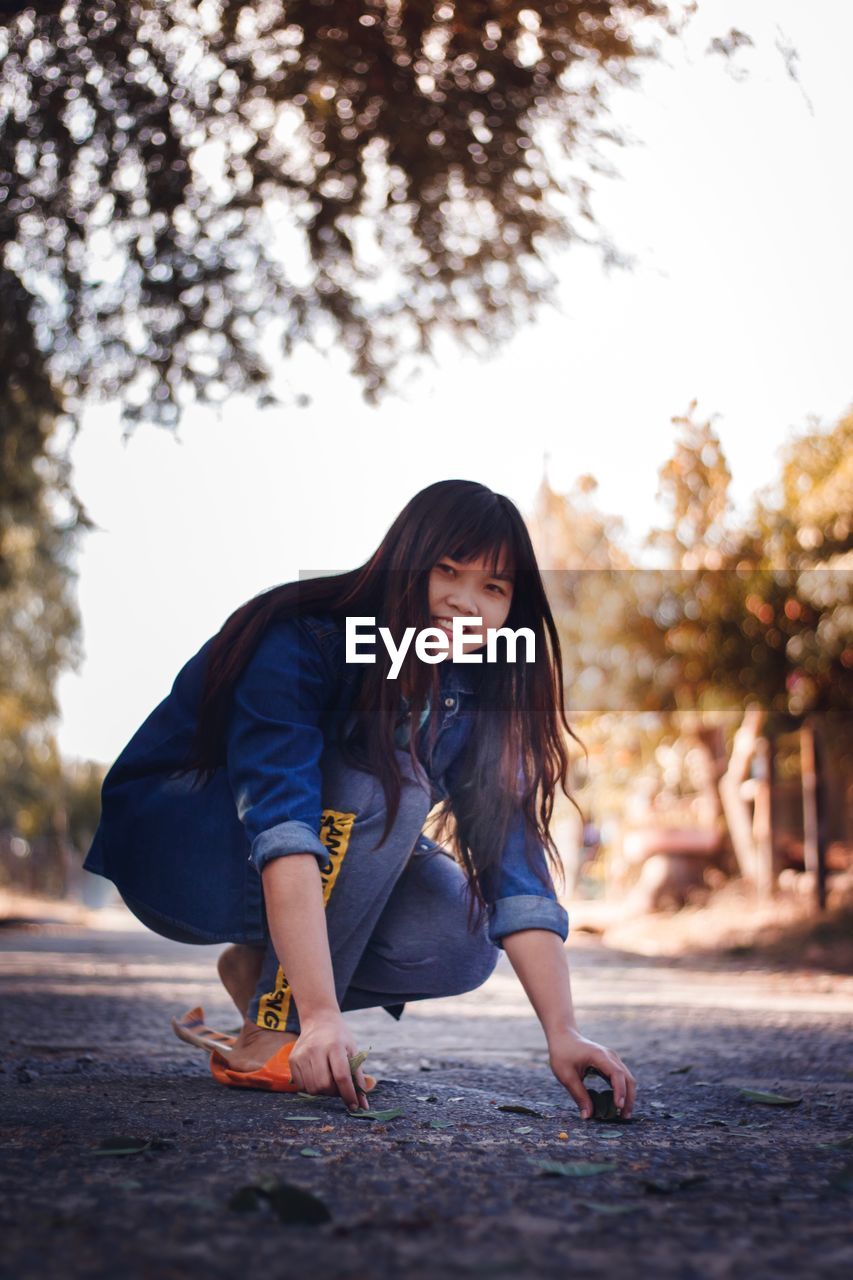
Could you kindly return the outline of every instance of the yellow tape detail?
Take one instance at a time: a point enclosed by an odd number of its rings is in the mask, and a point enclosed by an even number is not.
[[[319,838],[329,851],[329,859],[321,869],[321,877],[323,885],[323,903],[327,904],[333,887],[336,881],[345,855],[349,846],[352,830],[356,817],[355,813],[345,813],[327,809],[323,813],[320,824]]]
[[[318,836],[329,852],[329,858],[321,868],[321,878],[323,889],[323,904],[327,905],[349,845],[356,814],[323,809]],[[267,1029],[281,1031],[285,1030],[292,994],[283,969],[278,967],[273,991],[260,999],[256,1024]]]

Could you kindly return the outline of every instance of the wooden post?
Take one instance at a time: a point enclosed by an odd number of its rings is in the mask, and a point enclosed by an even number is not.
[[[735,734],[731,756],[728,765],[719,782],[719,790],[721,802],[733,848],[740,872],[744,879],[753,883],[757,882],[757,855],[754,841],[750,805],[742,789],[748,778],[749,768],[756,741],[764,722],[764,712],[757,704],[753,703],[746,708],[743,721]]]
[[[777,779],[777,740],[775,734],[767,736],[768,752],[767,757],[768,769],[770,838],[774,885],[778,885],[779,874],[786,864],[780,846]]]
[[[775,878],[771,802],[772,797],[770,773],[771,767],[771,751],[768,739],[763,736],[757,738],[755,744],[753,834],[756,857],[756,883],[760,899],[764,901],[771,899],[775,889]]]
[[[815,877],[815,900],[818,911],[824,911],[826,903],[826,863],[824,841],[820,818],[819,787],[819,742],[814,723],[808,722],[803,724],[800,731],[800,745],[804,839],[804,868]]]

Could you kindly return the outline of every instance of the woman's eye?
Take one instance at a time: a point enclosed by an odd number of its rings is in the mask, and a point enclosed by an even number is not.
[[[437,568],[441,571],[448,574],[455,574],[455,569],[451,566],[442,562],[437,565]]]
[[[489,584],[489,588],[497,593],[503,597],[506,593],[503,587],[499,584],[492,583],[494,584]]]

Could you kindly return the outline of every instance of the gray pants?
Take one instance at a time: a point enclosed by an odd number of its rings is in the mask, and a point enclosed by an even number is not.
[[[493,972],[500,950],[488,940],[484,924],[471,933],[467,924],[466,877],[454,859],[421,833],[430,805],[429,783],[422,770],[415,774],[407,751],[396,751],[403,779],[399,811],[386,841],[378,844],[387,817],[381,785],[374,776],[347,766],[337,750],[329,749],[323,759],[323,815],[320,834],[330,853],[322,874],[328,936],[337,1000],[342,1011],[383,1006],[397,1018],[407,1001],[457,994],[479,987]],[[267,943],[261,977],[248,1013],[249,1020],[269,1029],[299,1032],[298,1010],[271,942]]]

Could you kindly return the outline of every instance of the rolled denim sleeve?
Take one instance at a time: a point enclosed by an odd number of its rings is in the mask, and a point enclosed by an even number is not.
[[[488,936],[498,947],[506,934],[526,929],[544,929],[555,932],[564,940],[568,937],[569,925],[567,912],[558,902],[542,844],[530,827],[522,811],[518,810],[511,822],[497,874],[486,888],[489,910]]]
[[[491,907],[487,930],[490,940],[503,949],[501,941],[504,936],[521,930],[544,929],[557,933],[564,942],[568,935],[569,923],[567,912],[557,901],[538,895],[517,895],[497,900]]]
[[[333,677],[315,639],[297,618],[269,628],[235,686],[233,706],[227,734],[227,772],[237,809],[251,845],[250,859],[259,874],[271,859],[294,853],[313,853],[323,865],[329,854],[318,835],[322,813],[320,760],[326,743],[320,722],[332,691]]]
[[[511,820],[499,864],[483,878],[482,886],[488,907],[487,933],[490,940],[502,950],[502,937],[514,932],[530,929],[543,929],[557,933],[565,941],[569,931],[569,915],[558,902],[542,844],[519,807]],[[447,768],[445,779],[451,798],[457,787],[466,785],[459,777],[459,759]]]

